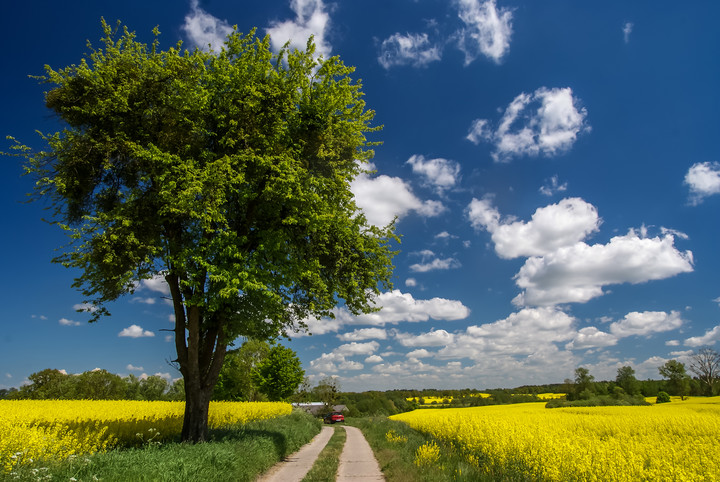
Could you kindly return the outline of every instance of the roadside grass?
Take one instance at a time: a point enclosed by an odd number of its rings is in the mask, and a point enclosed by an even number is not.
[[[305,477],[302,482],[335,482],[339,464],[339,459],[346,440],[346,431],[338,427],[334,427],[334,433],[321,453],[310,471]]]
[[[449,446],[441,444],[429,436],[412,429],[407,425],[401,422],[390,420],[384,417],[370,417],[366,418],[346,418],[346,423],[361,429],[371,447],[386,478],[390,482],[419,482],[480,481],[487,481],[494,480],[483,474],[475,467],[467,462]],[[418,449],[427,444],[436,443],[440,450],[440,457],[435,461],[426,458],[419,460],[420,465],[416,465],[417,453]]]
[[[89,456],[78,456],[62,462],[51,463],[38,461],[8,474],[0,474],[0,480],[27,481],[47,480],[86,481],[98,480],[109,481],[223,481],[252,481],[283,458],[295,452],[319,433],[322,422],[301,411],[295,411],[290,415],[274,419],[252,422],[232,428],[210,431],[211,441],[200,444],[191,444],[175,442],[163,443],[150,443],[140,448],[114,450]]]

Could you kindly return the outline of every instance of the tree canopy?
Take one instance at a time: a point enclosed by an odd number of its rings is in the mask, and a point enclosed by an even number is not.
[[[46,66],[46,104],[65,124],[64,130],[43,136],[49,148],[38,152],[18,143],[15,151],[26,159],[26,171],[37,176],[36,195],[52,201],[55,222],[67,230],[72,242],[55,261],[81,271],[74,283],[97,308],[93,320],[108,313],[107,303],[133,291],[142,280],[161,275],[170,287],[174,310],[177,362],[185,381],[186,408],[182,439],[198,441],[207,438],[207,408],[228,344],[239,336],[266,339],[286,334],[309,317],[332,316],[332,309],[340,302],[354,314],[373,311],[373,297],[391,286],[393,225],[381,228],[370,225],[355,203],[349,184],[374,154],[365,134],[380,129],[371,123],[375,113],[364,106],[360,82],[351,80],[352,70],[337,57],[315,59],[312,39],[305,50],[271,52],[269,38],[232,31],[219,53],[183,50],[180,44],[161,51],[157,27],[153,44],[139,43],[128,29],[114,28],[103,21],[103,48],[92,48],[78,64],[58,69]]]

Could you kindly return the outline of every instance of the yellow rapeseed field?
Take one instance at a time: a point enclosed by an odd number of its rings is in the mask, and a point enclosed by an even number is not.
[[[455,409],[425,409],[397,415],[390,418],[405,422],[415,429],[425,432],[460,451],[468,460],[492,477],[510,476],[523,479],[561,481],[719,481],[720,475],[720,397],[701,398],[643,407],[602,407],[546,409],[544,402]]]
[[[0,400],[0,471],[10,472],[16,465],[34,460],[62,460],[74,455],[87,454],[107,450],[116,446],[126,446],[159,441],[178,436],[182,429],[184,402],[33,400]],[[293,410],[290,404],[277,402],[210,402],[209,423],[212,428],[226,427],[251,421],[287,415]]]

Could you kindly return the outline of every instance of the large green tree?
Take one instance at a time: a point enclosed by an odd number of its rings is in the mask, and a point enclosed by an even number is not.
[[[682,400],[688,393],[690,389],[690,377],[687,375],[685,365],[675,359],[669,360],[663,365],[658,368],[660,375],[668,381],[666,383],[667,391],[672,395],[680,396]]]
[[[253,376],[257,383],[258,388],[261,392],[266,394],[271,401],[280,401],[288,399],[293,394],[294,394],[303,381],[305,373],[297,354],[291,349],[281,345],[277,345],[271,348],[266,358],[258,365],[254,371]]]
[[[38,152],[19,144],[14,147],[26,160],[27,171],[37,176],[37,195],[53,202],[56,222],[67,230],[72,242],[56,260],[82,272],[74,283],[97,308],[93,320],[107,313],[106,304],[134,290],[142,280],[161,275],[169,286],[174,310],[177,363],[184,379],[186,402],[182,440],[206,440],[209,401],[229,343],[240,336],[264,339],[280,336],[309,317],[330,316],[338,302],[355,314],[373,310],[373,297],[391,286],[393,225],[381,229],[369,224],[356,205],[349,185],[373,154],[365,134],[377,130],[371,123],[375,113],[365,108],[360,83],[351,79],[352,70],[337,58],[315,59],[312,39],[305,50],[271,52],[269,39],[232,32],[219,53],[183,50],[180,45],[161,51],[157,28],[151,46],[137,41],[133,33],[103,23],[103,47],[91,49],[78,64],[58,69],[46,66],[46,104],[65,124],[64,130],[43,136],[49,148]]]

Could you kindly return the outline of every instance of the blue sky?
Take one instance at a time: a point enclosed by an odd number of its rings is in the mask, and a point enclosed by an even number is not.
[[[659,378],[657,367],[673,357],[683,361],[698,346],[718,346],[720,331],[719,237],[720,181],[719,129],[720,33],[715,23],[720,13],[718,2],[603,2],[602,7],[574,1],[380,0],[326,2],[322,0],[97,2],[30,1],[5,5],[0,30],[5,59],[1,84],[0,132],[38,148],[43,147],[35,131],[54,132],[60,124],[43,105],[43,86],[27,76],[42,74],[45,63],[57,68],[79,62],[88,41],[99,44],[101,19],[122,21],[144,41],[152,41],[151,29],[158,24],[163,48],[183,40],[186,47],[216,45],[231,25],[270,34],[274,45],[302,45],[314,33],[321,54],[340,56],[363,81],[366,102],[385,129],[373,139],[383,141],[373,161],[377,174],[357,178],[352,189],[370,220],[381,225],[397,216],[402,245],[395,262],[394,289],[379,296],[380,312],[357,318],[339,308],[335,320],[308,320],[313,336],[300,334],[282,343],[296,350],[312,380],[336,374],[344,390],[411,388],[487,388],[561,382],[583,365],[598,379],[614,379],[618,367],[631,364],[639,378]],[[2,158],[1,195],[4,219],[2,297],[4,310],[0,340],[0,388],[20,385],[35,371],[54,367],[72,374],[101,367],[117,374],[180,376],[168,363],[175,349],[167,337],[173,325],[164,284],[149,279],[136,293],[111,305],[112,316],[90,326],[87,314],[75,312],[83,297],[70,286],[77,273],[49,262],[66,240],[61,230],[42,221],[47,205],[22,203],[33,184],[13,158]]]

